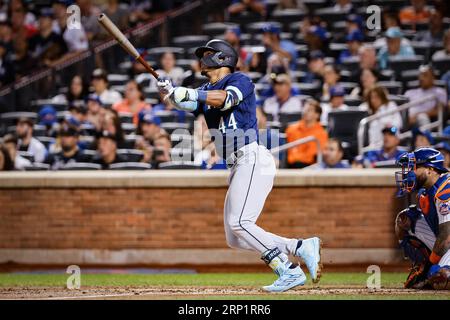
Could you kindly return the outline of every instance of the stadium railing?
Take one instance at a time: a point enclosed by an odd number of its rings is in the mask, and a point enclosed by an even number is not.
[[[374,148],[370,145],[365,147],[365,132],[367,126],[372,122],[381,118],[388,117],[396,113],[406,111],[423,103],[433,100],[437,101],[437,96],[433,95],[428,95],[422,98],[404,104],[393,110],[379,114],[374,114],[362,119],[359,124],[357,135],[358,137],[358,154],[361,155],[365,152]],[[425,130],[438,129],[438,133],[442,133],[444,122],[444,107],[438,102],[438,115],[437,120],[425,125],[420,127],[421,130]],[[409,130],[399,134],[399,138],[402,139],[407,138],[412,136],[412,132],[413,131]]]
[[[308,143],[313,142],[317,145],[317,163],[322,163],[322,157],[323,159],[321,146],[319,140],[314,136],[308,136],[306,137],[297,139],[297,140],[290,142],[274,148],[270,149],[270,152],[276,157],[274,158],[278,158],[277,155],[287,150],[298,146],[304,144]]]

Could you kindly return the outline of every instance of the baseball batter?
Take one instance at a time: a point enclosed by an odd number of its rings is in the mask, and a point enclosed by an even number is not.
[[[431,287],[437,289],[450,289],[450,175],[444,165],[444,156],[438,151],[429,147],[417,149],[413,152],[404,154],[397,160],[402,169],[396,176],[400,196],[414,191],[418,191],[418,206],[413,205],[399,213],[396,220],[395,231],[406,256],[410,259],[413,264],[411,271],[405,283],[405,288],[424,288]]]
[[[276,169],[273,157],[265,147],[258,144],[258,134],[254,86],[249,77],[242,73],[234,72],[239,57],[234,48],[223,40],[211,40],[205,46],[197,48],[195,53],[201,64],[202,74],[209,79],[208,83],[197,89],[175,87],[167,80],[158,81],[159,90],[179,109],[204,115],[218,153],[226,162],[231,171],[229,178],[229,188],[225,199],[224,214],[225,236],[230,247],[255,251],[261,254],[261,258],[273,269],[278,278],[273,284],[263,287],[268,292],[282,292],[305,283],[306,277],[299,265],[290,261],[287,254],[302,258],[308,268],[313,282],[319,282],[321,270],[321,240],[317,237],[302,239],[289,239],[268,232],[259,227],[256,222],[263,208],[266,199],[272,188]]]

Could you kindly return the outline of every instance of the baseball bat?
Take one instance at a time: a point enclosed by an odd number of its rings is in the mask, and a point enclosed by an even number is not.
[[[144,66],[147,71],[151,74],[158,80],[159,76],[155,71],[143,58],[136,49],[121,31],[117,27],[107,16],[106,14],[102,13],[98,17],[98,21],[107,32],[115,38],[125,51],[127,51],[133,58]]]

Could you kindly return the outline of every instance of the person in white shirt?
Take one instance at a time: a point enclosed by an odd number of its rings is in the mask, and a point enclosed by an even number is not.
[[[443,49],[435,52],[432,57],[432,60],[437,60],[441,59],[450,58],[450,29],[445,32],[445,33],[443,41]]]
[[[331,111],[346,110],[348,109],[348,107],[344,102],[345,91],[342,86],[338,85],[334,85],[336,86],[333,86],[329,89],[330,99],[329,103],[323,103],[321,104],[322,110],[322,114],[320,120],[321,124],[325,126],[328,124],[328,115]]]
[[[98,95],[102,103],[106,105],[112,105],[122,100],[122,97],[120,93],[116,91],[108,89],[108,84],[107,75],[105,71],[101,69],[95,69],[92,74],[92,85],[96,94]]]
[[[447,94],[445,89],[438,87],[434,85],[434,72],[430,65],[424,65],[419,68],[419,88],[409,90],[405,92],[405,96],[412,102],[419,100],[427,96],[433,95],[438,99],[430,99],[410,109],[409,112],[410,123],[419,127],[428,124],[432,120],[437,118],[438,114],[438,105],[447,106]]]
[[[371,122],[370,122],[368,131],[369,139],[369,144],[377,147],[381,146],[383,142],[383,135],[382,130],[387,127],[395,127],[399,129],[402,127],[402,119],[400,113],[396,111],[396,113],[387,115]],[[397,110],[397,105],[393,102],[388,100],[388,93],[386,89],[379,86],[375,86],[370,88],[366,96],[366,100],[370,113],[380,115],[388,112]]]
[[[160,78],[167,79],[171,80],[174,86],[180,86],[184,79],[184,70],[180,67],[176,67],[176,58],[174,52],[166,52],[161,55],[160,59],[160,63],[161,69],[156,70],[160,77]],[[157,82],[154,77],[150,76],[149,80],[151,81],[150,88],[157,88],[156,83]],[[149,77],[148,73],[146,77]]]
[[[33,155],[35,162],[42,163],[45,159],[47,152],[46,148],[40,141],[33,137],[33,128],[34,122],[29,118],[19,118],[17,124],[16,129],[16,133],[19,139],[18,144],[18,151],[25,151]]]
[[[301,113],[303,108],[303,104],[301,98],[297,96],[292,95],[292,88],[291,81],[290,77],[286,74],[280,74],[275,77],[272,83],[273,88],[275,95],[266,99],[263,105],[263,110],[265,114],[271,114],[273,118],[273,121],[279,121],[279,117],[280,113]]]
[[[12,134],[8,134],[3,137],[3,143],[8,151],[9,154],[14,163],[14,169],[17,170],[24,170],[25,167],[30,166],[32,165],[30,161],[27,159],[18,154],[17,149],[18,140],[16,136]]]

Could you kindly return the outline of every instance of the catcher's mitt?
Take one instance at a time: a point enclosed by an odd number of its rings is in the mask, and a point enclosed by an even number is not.
[[[416,264],[412,267],[406,281],[405,280],[404,286],[405,288],[420,289],[427,289],[431,288],[428,282],[427,276],[429,270],[432,264],[428,261],[424,261],[424,262]]]

